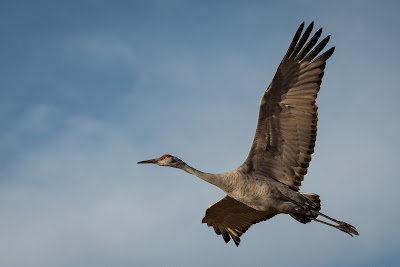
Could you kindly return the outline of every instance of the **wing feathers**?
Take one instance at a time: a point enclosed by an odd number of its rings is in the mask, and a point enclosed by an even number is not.
[[[235,244],[238,246],[240,242],[240,236],[247,231],[249,227],[254,224],[271,218],[278,213],[277,212],[263,211],[258,211],[226,195],[225,197],[207,208],[205,217],[203,218],[202,222],[213,227],[217,235],[221,235],[226,243],[228,243],[232,237]]]
[[[329,35],[323,39],[303,60],[304,61],[310,61],[322,51],[325,47],[329,41],[330,39],[330,35]],[[315,45],[315,44],[316,43],[312,44]]]
[[[307,41],[312,32],[313,22],[308,26],[303,35],[300,34],[305,26],[302,22],[296,33],[285,56],[280,64],[272,81],[265,92],[260,102],[259,116],[255,136],[247,159],[239,169],[244,172],[255,172],[259,175],[276,179],[298,190],[307,171],[315,145],[318,117],[316,100],[324,72],[326,62],[334,52],[334,46],[315,58],[326,46],[330,39],[329,35],[318,43],[318,39],[321,37],[322,29],[320,29]]]
[[[220,227],[220,230],[222,234],[224,240],[227,244],[230,240],[230,237],[228,233],[224,228]]]
[[[296,55],[295,61],[301,61],[304,57],[312,48],[315,45],[322,33],[322,28],[317,31],[307,44],[297,56]],[[320,43],[317,47],[322,44]],[[325,43],[324,47],[326,45]]]
[[[302,80],[311,76],[312,77],[319,77],[317,76],[323,72],[324,71],[320,68],[317,68],[310,70],[306,72],[303,72],[301,75],[299,71],[300,76],[299,74],[298,78],[300,80]]]
[[[301,35],[302,31],[304,27],[304,21],[299,27],[295,34],[295,35],[289,47],[285,56],[284,55],[284,59],[288,58],[292,53],[294,49],[295,45],[296,47],[297,42]]]
[[[212,225],[214,230],[217,235],[221,235],[221,231],[219,229],[216,225]],[[210,225],[209,225],[207,226],[212,226]]]
[[[333,47],[331,48],[325,52],[313,61],[312,60],[311,64],[319,60],[326,61],[331,57],[335,49],[335,47]]]
[[[292,53],[290,57],[292,58],[296,56],[307,40],[312,31],[313,27],[313,21],[307,28],[300,40],[296,46],[296,47]]]

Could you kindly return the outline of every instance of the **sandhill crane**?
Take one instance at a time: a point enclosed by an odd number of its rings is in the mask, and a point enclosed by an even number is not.
[[[322,79],[326,63],[333,53],[335,47],[331,48],[315,59],[328,43],[330,35],[317,44],[322,31],[320,28],[306,44],[313,28],[313,21],[302,34],[304,26],[304,21],[298,29],[270,84],[262,96],[259,106],[258,120],[254,138],[247,158],[243,164],[233,171],[217,174],[205,173],[191,167],[177,157],[166,154],[159,158],[138,162],[139,163],[153,163],[160,166],[166,166],[178,168],[198,177],[222,189],[228,195],[208,207],[202,222],[214,228],[216,234],[221,235],[227,244],[231,237],[238,247],[240,241],[240,237],[251,225],[269,219],[278,214],[283,213],[289,215],[298,221],[305,224],[313,220],[336,228],[352,236],[359,235],[355,227],[347,223],[339,221],[319,212],[321,208],[319,195],[299,192],[299,188],[307,172],[316,141],[317,121],[317,107],[315,103]],[[318,216],[325,217],[336,224],[331,223],[317,219]]]

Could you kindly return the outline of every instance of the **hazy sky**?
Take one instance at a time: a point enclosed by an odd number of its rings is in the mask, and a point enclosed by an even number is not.
[[[272,266],[317,265],[399,265],[400,259],[399,171],[400,92],[399,88],[400,6],[398,1],[264,1],[4,1],[0,3],[0,198],[0,266],[221,266],[268,265]],[[337,230],[314,222],[304,226],[285,214],[249,228],[238,249],[232,242],[227,244],[201,221],[207,207],[225,195],[221,190],[177,169],[138,165],[138,161],[161,156],[166,153],[176,155],[194,167],[207,172],[226,172],[239,166],[246,157],[254,134],[260,97],[270,81],[298,26],[303,21],[324,29],[323,36],[332,35],[328,48],[336,45],[335,55],[328,61],[319,97],[319,126],[315,153],[301,191],[321,194],[323,213],[355,225],[361,234],[354,239]]]

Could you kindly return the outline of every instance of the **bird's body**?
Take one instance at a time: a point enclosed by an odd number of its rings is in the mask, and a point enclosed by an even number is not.
[[[318,30],[310,40],[305,44],[313,28],[312,22],[301,37],[304,22],[297,31],[287,52],[279,66],[270,84],[261,99],[258,121],[254,139],[247,158],[243,164],[233,171],[217,174],[206,173],[194,169],[178,158],[170,155],[165,155],[156,159],[139,162],[140,163],[152,163],[162,166],[168,166],[181,169],[202,179],[222,189],[228,195],[209,207],[203,220],[208,226],[212,226],[217,234],[222,235],[226,243],[232,238],[237,246],[240,242],[240,236],[253,224],[270,218],[281,213],[288,214],[301,223],[307,223],[313,220],[332,226],[351,235],[358,235],[357,229],[349,224],[334,219],[319,212],[321,208],[319,195],[299,192],[299,188],[307,171],[315,145],[318,115],[315,103],[324,72],[326,62],[333,53],[334,47],[315,58],[323,49],[329,41],[330,35],[317,44],[322,29]],[[337,223],[336,225],[317,219],[318,215]]]
[[[217,186],[225,192],[229,196],[247,205],[248,206],[261,211],[269,210],[276,207],[277,197],[280,190],[284,191],[288,189],[285,185],[275,180],[264,177],[259,177],[246,174],[237,169],[232,171],[214,175],[219,178],[215,178],[213,174],[206,174],[204,178],[201,173],[200,177],[209,182]],[[293,190],[289,190],[295,192]]]
[[[277,198],[279,196],[279,192],[282,187],[278,181],[270,179],[266,179],[263,177],[252,176],[248,174],[245,174],[237,170],[230,172],[226,173],[228,182],[227,187],[223,189],[226,194],[231,197],[239,201],[248,206],[260,211],[265,211],[277,209],[277,205],[279,201]]]
[[[219,174],[220,178],[218,187],[224,191],[227,195],[248,206],[260,211],[276,210],[282,213],[286,213],[283,207],[279,208],[283,201],[289,198],[298,200],[303,200],[301,194],[291,189],[286,185],[280,182],[270,178],[261,176],[246,174],[242,172],[240,168],[230,172]]]

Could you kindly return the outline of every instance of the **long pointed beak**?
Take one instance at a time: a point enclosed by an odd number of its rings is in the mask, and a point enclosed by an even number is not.
[[[138,162],[138,164],[151,163],[155,164],[157,161],[157,159],[149,159],[151,160],[147,160]]]

